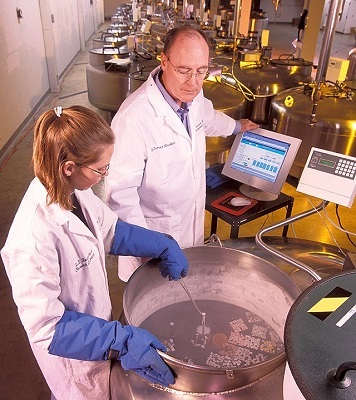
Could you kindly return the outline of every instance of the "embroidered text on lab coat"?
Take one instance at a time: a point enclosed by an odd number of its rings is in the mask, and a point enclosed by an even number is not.
[[[171,146],[175,144],[175,142],[169,142],[171,143],[167,143],[160,146],[155,146],[151,148],[151,152],[155,151],[156,150],[160,150]]]
[[[94,253],[91,249],[87,257],[83,257],[78,260],[75,264],[76,268],[76,272],[77,272],[82,268],[86,266],[90,265],[91,262],[94,257]]]

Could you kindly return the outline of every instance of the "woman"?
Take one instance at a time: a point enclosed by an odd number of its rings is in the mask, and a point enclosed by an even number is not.
[[[105,253],[162,258],[160,270],[163,277],[178,279],[186,274],[188,269],[187,259],[174,239],[166,235],[122,222],[92,191],[91,187],[108,174],[114,143],[114,135],[107,123],[97,114],[84,107],[75,106],[62,110],[61,106],[44,113],[37,122],[34,131],[33,163],[35,176],[23,198],[15,217],[6,242],[1,252],[20,317],[29,339],[32,350],[51,390],[53,399],[109,399],[110,359],[119,359],[124,369],[133,370],[146,379],[166,386],[174,383],[174,376],[155,349],[165,350],[164,346],[148,331],[111,320],[111,304],[105,267]]]

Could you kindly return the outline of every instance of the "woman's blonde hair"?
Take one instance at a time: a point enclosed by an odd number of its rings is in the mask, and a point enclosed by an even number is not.
[[[74,106],[64,109],[57,107],[42,114],[39,118],[34,129],[34,138],[32,162],[35,174],[47,190],[48,194],[47,199],[47,204],[58,203],[63,209],[72,210],[72,202],[70,194],[71,190],[69,183],[63,171],[63,164],[67,161],[71,161],[80,166],[88,165],[97,162],[104,148],[110,145],[114,144],[114,134],[107,122],[99,115],[86,107],[80,106]]]

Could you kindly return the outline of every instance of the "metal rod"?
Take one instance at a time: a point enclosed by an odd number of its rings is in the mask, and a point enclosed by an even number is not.
[[[205,5],[205,0],[201,0],[200,3],[200,23],[202,23],[204,19]]]
[[[332,44],[336,28],[336,24],[339,10],[340,8],[341,0],[331,0],[326,21],[320,53],[317,70],[316,77],[316,82],[321,82],[325,81],[330,57],[331,49]]]
[[[234,46],[239,33],[240,19],[240,12],[242,1],[243,0],[237,0],[236,2],[235,0],[234,14],[233,21],[234,23],[233,32]]]
[[[202,318],[202,335],[205,335],[206,319],[206,314],[204,311],[202,314],[201,312]]]
[[[196,303],[192,297],[190,292],[187,287],[183,281],[183,278],[182,278],[177,281],[181,284],[181,285],[193,303],[198,312],[203,316],[205,316],[205,313],[201,312]]]
[[[318,206],[312,209],[308,210],[304,212],[288,218],[278,223],[272,225],[268,227],[257,232],[255,239],[257,245],[261,247],[265,250],[273,254],[279,258],[306,272],[310,275],[317,281],[321,280],[321,277],[311,268],[305,264],[291,257],[268,245],[263,241],[262,236],[266,233],[277,228],[285,226],[297,221],[301,219],[314,214],[322,210],[326,207],[329,202],[323,200]]]

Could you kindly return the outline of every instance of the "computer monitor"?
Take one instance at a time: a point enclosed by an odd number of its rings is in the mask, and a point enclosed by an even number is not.
[[[264,201],[276,200],[287,177],[301,143],[300,139],[264,129],[260,128],[237,134],[230,151],[226,162],[221,173],[244,184],[240,186],[240,192],[248,197]]]

